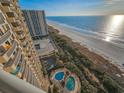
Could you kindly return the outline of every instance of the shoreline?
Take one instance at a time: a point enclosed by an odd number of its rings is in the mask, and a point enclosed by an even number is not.
[[[124,88],[124,81],[123,83],[124,79],[124,72],[117,67],[118,66],[114,64],[97,53],[94,52],[87,48],[87,46],[81,45],[81,43],[75,41],[66,35],[65,34],[61,34],[61,33],[60,29],[56,29],[55,27],[51,26],[50,25],[51,28],[49,29],[54,29],[51,31],[54,31],[58,33],[58,35],[60,35],[63,39],[64,37],[66,41],[67,40],[69,44],[71,44],[74,48],[78,48],[82,53],[82,54],[86,56],[91,60],[92,60],[95,65],[95,67],[99,69],[104,72],[104,71],[108,73],[113,79],[117,80],[117,82],[119,82]]]
[[[123,59],[124,52],[124,48],[120,47],[115,44],[108,42],[105,41],[89,35],[83,34],[84,33],[74,31],[74,29],[72,29],[62,26],[53,23],[53,25],[51,22],[47,24],[55,28],[56,29],[60,31],[58,32],[62,35],[65,35],[71,39],[72,39],[73,42],[77,42],[81,44],[80,45],[87,47],[89,50],[95,53],[100,55],[106,59],[113,64],[117,66],[124,72],[124,65],[123,67],[124,61],[123,63],[124,57]]]
[[[104,34],[105,36],[106,34],[102,32],[94,32],[90,30],[83,29],[75,27],[62,23],[61,23],[54,21],[48,20],[48,24],[52,24],[53,25],[54,23],[54,27],[56,25],[57,26],[61,26],[65,28],[71,29],[74,34],[75,32],[80,34],[83,35],[90,37],[92,37],[98,39],[106,41],[105,40]],[[112,42],[107,41],[113,45],[116,45],[117,47],[124,48],[124,44],[111,41]],[[116,40],[120,40],[121,43],[122,39],[118,39]],[[82,33],[82,31],[83,31],[83,32]]]

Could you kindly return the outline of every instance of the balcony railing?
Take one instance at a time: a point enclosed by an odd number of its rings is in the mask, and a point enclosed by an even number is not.
[[[19,31],[23,30],[23,27],[19,26],[15,27],[14,26],[13,30],[18,32]]]
[[[23,72],[25,68],[25,63],[26,65],[24,58],[24,56],[22,56],[22,60],[21,67],[21,72],[20,70],[21,74]]]
[[[5,72],[6,71],[0,70],[0,93],[47,93],[43,91],[43,90],[36,87],[18,78],[10,74]]]
[[[18,42],[14,41],[12,47],[7,51],[6,55],[9,57],[10,57],[17,45],[17,43]]]
[[[6,13],[8,17],[15,17],[15,16],[14,12],[8,12]]]
[[[21,58],[21,49],[19,49],[17,55],[15,57],[14,63],[16,67],[18,65]]]
[[[1,9],[3,13],[5,13],[11,11],[10,8],[10,6],[1,6]]]
[[[12,66],[13,62],[13,60],[11,58],[6,64],[5,62],[4,68],[6,68]]]
[[[0,53],[0,61],[1,63],[5,63],[9,61],[10,57],[16,48],[17,44],[17,42],[15,41],[13,41],[12,45],[9,49],[4,51]]]
[[[22,40],[25,36],[24,31],[22,34],[18,35],[19,39]]]
[[[11,35],[11,33],[12,32],[8,31],[0,38],[0,45],[6,41]]]
[[[0,24],[4,24],[5,23],[3,14],[0,12]]]
[[[15,55],[14,59],[10,59],[4,66],[4,68],[10,67],[14,64],[16,66],[17,66],[20,60],[21,56],[21,50],[19,49]]]
[[[17,27],[20,26],[21,22],[22,21],[16,19],[11,22],[11,23],[13,27]]]

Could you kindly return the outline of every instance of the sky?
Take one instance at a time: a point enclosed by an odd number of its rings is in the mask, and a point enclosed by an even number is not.
[[[21,6],[22,9],[39,10],[45,10],[46,15],[49,16],[72,16],[89,15],[103,15],[120,14],[124,14],[124,0],[20,0],[19,2]]]

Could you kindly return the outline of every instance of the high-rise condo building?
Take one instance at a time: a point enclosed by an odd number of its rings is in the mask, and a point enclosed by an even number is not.
[[[0,0],[0,68],[11,74],[12,74],[21,79],[24,80],[37,87],[43,89],[47,91],[48,87],[48,84],[46,79],[44,78],[42,70],[42,67],[40,63],[39,57],[38,57],[32,42],[32,40],[25,22],[24,20],[25,20],[23,16],[22,16],[23,14],[19,7],[18,2],[18,0]],[[42,32],[40,32],[41,28],[38,27],[38,26],[40,22],[34,22],[36,27],[30,28],[34,30],[34,29],[38,29],[38,32],[32,34],[30,34],[34,36],[39,34],[46,35],[47,32],[45,32],[47,28],[42,28]],[[45,20],[41,17],[38,18],[40,18],[43,20]],[[35,17],[37,17],[41,14],[39,13],[40,14]],[[43,25],[45,24],[40,24]]]
[[[42,58],[44,56],[48,56],[50,53],[50,55],[54,53],[55,51],[54,45],[53,44],[49,36],[48,30],[47,28],[47,24],[45,18],[46,20],[45,16],[45,12],[42,10],[23,10],[23,14],[25,18],[25,20],[29,29],[29,31],[33,39],[33,43],[35,47],[40,58]]]
[[[45,18],[45,14],[43,10],[42,11],[40,10],[23,10],[23,15],[24,13],[25,20],[27,23],[27,25],[29,29],[31,35],[34,41],[35,40],[40,39],[48,35],[47,25],[46,22]]]

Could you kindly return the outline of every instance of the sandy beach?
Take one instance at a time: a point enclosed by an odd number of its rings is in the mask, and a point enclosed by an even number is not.
[[[60,26],[53,24],[49,24],[49,31],[51,32],[55,32],[56,34],[57,35],[63,39],[66,40],[67,43],[72,47],[76,49],[78,50],[76,51],[80,51],[81,54],[86,56],[88,59],[92,60],[93,64],[92,67],[104,73],[104,72],[114,79],[115,80],[124,88],[124,70],[121,65],[120,67],[118,62],[117,64],[113,59],[112,59],[108,57],[104,54],[102,54],[106,51],[102,51],[105,50],[106,50],[108,54],[109,50],[108,48],[113,49],[114,53],[117,53],[115,52],[118,51],[119,48],[120,52],[121,52],[120,48],[115,45],[112,44],[101,40],[94,37],[89,36],[85,35],[82,34],[74,31],[71,30],[73,29],[68,29],[62,26]],[[114,48],[116,49],[117,47],[117,50],[115,51]],[[98,50],[98,49],[102,49],[102,50]],[[106,49],[104,48],[109,47]],[[94,46],[89,46],[92,45]],[[120,60],[119,62],[121,62]],[[122,50],[123,52],[123,49]]]
[[[124,48],[116,45],[112,43],[108,42],[105,41],[98,38],[94,36],[89,35],[75,31],[75,30],[68,27],[57,24],[56,23],[48,22],[48,24],[52,26],[56,29],[60,31],[60,34],[65,35],[70,38],[75,42],[77,42],[84,46],[85,46],[90,50],[98,54],[99,54],[106,59],[113,63],[117,65],[123,70],[123,66],[122,66],[124,63]]]

